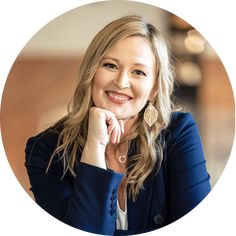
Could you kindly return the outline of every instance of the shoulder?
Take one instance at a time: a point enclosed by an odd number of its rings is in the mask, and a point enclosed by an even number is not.
[[[38,156],[45,157],[45,159],[49,159],[55,149],[56,148],[59,135],[56,131],[51,128],[49,128],[41,132],[34,136],[28,138],[25,149],[26,155],[26,162],[30,160],[31,160],[32,157],[36,155]]]
[[[189,112],[183,112],[177,111],[179,112],[173,112],[171,116],[171,120],[169,126],[172,127],[183,126],[191,124],[194,124],[195,122],[195,121],[191,113]]]
[[[185,112],[177,112],[173,113],[169,127],[166,130],[164,134],[164,142],[165,140],[164,153],[165,153],[164,158],[169,164],[173,169],[181,169],[183,166],[189,168],[185,166],[193,166],[205,162],[204,157],[203,147],[198,127],[191,113]]]
[[[179,140],[180,138],[186,136],[188,133],[188,136],[194,137],[199,135],[198,130],[198,128],[195,120],[193,116],[190,112],[181,112],[177,111],[179,112],[173,112],[171,116],[170,122],[168,126],[164,131],[163,129],[163,133],[165,137],[165,141],[170,144],[174,142],[175,143],[177,139]]]
[[[171,118],[170,123],[168,128],[173,132],[178,132],[186,128],[187,127],[191,126],[196,125],[195,119],[194,118],[190,112],[173,112],[171,116]]]

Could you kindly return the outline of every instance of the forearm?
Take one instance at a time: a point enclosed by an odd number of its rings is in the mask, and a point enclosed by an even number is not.
[[[106,169],[105,152],[105,146],[97,144],[98,143],[92,142],[87,142],[84,148],[81,159],[81,162],[95,166],[99,167],[103,169]]]
[[[123,175],[107,170],[83,163],[79,163],[78,174],[74,182],[73,188],[73,192],[67,203],[67,207],[64,218],[64,221],[72,226],[86,231],[103,234],[109,235],[113,234],[115,229],[116,213],[117,190]]]

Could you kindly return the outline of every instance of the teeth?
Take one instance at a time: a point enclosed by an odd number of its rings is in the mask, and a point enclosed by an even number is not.
[[[117,94],[113,92],[107,92],[108,96],[115,98],[116,100],[125,101],[129,100],[129,97],[128,97],[124,95]]]

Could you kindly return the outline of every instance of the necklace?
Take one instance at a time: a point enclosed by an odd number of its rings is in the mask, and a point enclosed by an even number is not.
[[[115,149],[114,153],[110,147],[107,147],[106,151],[106,155],[109,156],[109,155],[114,157],[121,165],[122,163],[123,168],[126,164],[127,160],[127,156],[124,154],[118,155],[120,154],[117,149],[116,151]],[[107,163],[107,157],[106,159],[106,165]]]
[[[120,167],[116,167],[116,169],[117,171],[122,173],[125,171],[122,169],[126,167],[126,163],[127,159],[125,155],[121,155],[123,156],[116,157],[116,158],[120,164]],[[106,157],[105,156],[105,161],[107,169],[111,169],[110,165],[108,165],[108,161]],[[118,171],[119,170],[121,171]]]
[[[124,155],[120,155],[122,156],[117,157],[118,161],[122,164],[124,164],[127,160],[126,156]]]

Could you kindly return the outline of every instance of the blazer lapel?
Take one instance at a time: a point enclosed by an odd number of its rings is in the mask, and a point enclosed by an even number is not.
[[[153,185],[151,179],[152,178],[150,178],[146,180],[146,184],[144,184],[144,190],[140,190],[140,191],[137,198],[135,202],[133,202],[133,200],[128,198],[127,203],[128,224],[128,229],[131,230],[138,229],[142,229],[146,227],[148,225],[148,221],[150,213],[151,201]]]
[[[152,174],[145,180],[144,185],[144,189],[140,191],[135,202],[131,199],[127,197],[127,204],[128,224],[128,229],[131,230],[143,229],[144,228],[148,225],[149,213],[150,213],[151,201],[153,185],[153,174]],[[137,152],[137,148],[133,141],[132,143],[129,151],[128,156],[135,155]]]

